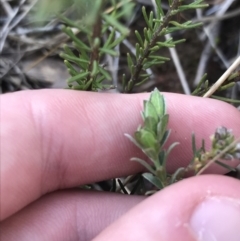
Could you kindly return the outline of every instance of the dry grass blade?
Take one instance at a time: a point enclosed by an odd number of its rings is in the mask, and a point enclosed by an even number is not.
[[[217,91],[224,82],[230,75],[240,64],[240,55],[234,62],[227,70],[218,80],[204,95],[203,97],[209,97],[216,91]]]
[[[228,146],[217,155],[204,166],[196,175],[197,176],[201,174],[211,165],[219,159],[228,151],[232,149],[236,144],[240,142],[240,137],[237,139]]]

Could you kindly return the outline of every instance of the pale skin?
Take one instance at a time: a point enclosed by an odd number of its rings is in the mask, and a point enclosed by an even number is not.
[[[142,122],[140,114],[143,100],[149,98],[149,94],[122,95],[118,94],[101,94],[62,90],[42,90],[38,91],[27,91],[11,94],[1,95],[1,108],[1,198],[0,202],[1,212],[0,237],[4,240],[12,241],[45,240],[60,241],[81,240],[123,240],[172,241],[176,240],[197,241],[196,237],[188,227],[189,220],[196,205],[207,195],[221,195],[240,200],[240,182],[232,178],[220,175],[205,175],[198,177],[192,177],[171,186],[146,199],[139,196],[128,196],[119,194],[79,191],[76,186],[117,177],[125,176],[143,171],[139,164],[128,161],[132,157],[146,158],[124,135],[124,133],[133,134],[137,127]],[[224,126],[232,129],[235,136],[240,137],[240,112],[229,105],[219,101],[168,93],[164,93],[170,118],[169,128],[173,130],[169,143],[178,140],[181,144],[172,152],[168,167],[169,171],[174,171],[177,167],[187,164],[191,157],[191,132],[195,132],[199,144],[202,138],[206,139],[208,146],[210,136],[218,126]],[[207,172],[219,174],[225,172],[221,168],[214,166]]]

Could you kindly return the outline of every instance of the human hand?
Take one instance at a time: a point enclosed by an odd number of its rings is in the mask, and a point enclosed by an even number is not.
[[[1,96],[1,198],[0,202],[1,212],[1,240],[13,241],[44,240],[90,240],[95,237],[96,241],[105,240],[161,240],[165,241],[180,240],[218,240],[240,240],[240,181],[224,176],[210,175],[189,178],[171,186],[146,199],[142,197],[99,192],[89,192],[71,189],[79,185],[137,173],[143,169],[140,165],[128,160],[134,156],[145,157],[123,134],[127,133],[132,134],[141,121],[139,113],[142,108],[142,100],[148,98],[149,94],[123,95],[89,93],[60,90],[43,90],[41,91],[26,91]],[[171,152],[169,167],[170,172],[180,166],[187,164],[191,157],[191,135],[194,130],[198,140],[208,139],[218,126],[224,126],[232,129],[236,137],[240,137],[240,113],[229,105],[213,100],[174,94],[164,94],[166,98],[167,111],[170,115],[169,128],[173,130],[169,142],[177,141],[181,143]],[[210,172],[222,173],[221,169],[214,166]]]

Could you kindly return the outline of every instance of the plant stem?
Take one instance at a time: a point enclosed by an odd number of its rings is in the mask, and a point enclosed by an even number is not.
[[[217,155],[206,164],[196,175],[197,176],[203,173],[203,171],[204,171],[211,165],[223,156],[226,152],[230,150],[238,143],[239,143],[240,139],[239,137],[238,139],[237,139],[229,145]]]
[[[92,69],[93,71],[93,65],[94,61],[99,62],[99,45],[93,45],[95,44],[94,41],[101,38],[102,27],[102,23],[101,12],[103,5],[103,0],[102,3],[94,24],[93,26],[92,41],[91,46],[92,44],[92,49],[90,58],[90,62],[88,67],[88,71],[90,72],[89,76],[88,74],[87,82],[91,80],[92,76],[91,75]],[[91,90],[92,88],[91,84],[87,90]]]
[[[173,10],[177,9],[179,2],[179,0],[173,0],[173,2],[164,18],[163,22],[159,27],[154,33],[151,40],[148,44],[144,50],[143,55],[144,56],[139,57],[135,66],[134,72],[130,80],[131,83],[129,88],[127,91],[127,92],[131,92],[139,77],[141,71],[143,67],[143,63],[144,59],[148,58],[148,57],[151,52],[151,50],[150,49],[155,46],[156,43],[158,38],[160,35],[168,25],[172,18],[173,17],[172,12]]]

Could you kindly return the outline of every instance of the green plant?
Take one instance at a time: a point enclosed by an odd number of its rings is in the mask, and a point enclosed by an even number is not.
[[[202,146],[198,149],[196,146],[194,133],[192,137],[192,143],[193,157],[188,166],[179,168],[172,174],[167,172],[166,166],[169,154],[174,147],[180,143],[172,143],[166,150],[164,146],[171,132],[167,128],[169,116],[166,112],[166,103],[163,95],[156,89],[150,94],[150,99],[144,102],[144,109],[142,113],[143,122],[143,126],[139,126],[133,137],[127,134],[125,134],[133,143],[143,151],[148,158],[149,162],[135,157],[130,160],[137,161],[149,171],[145,173],[142,176],[152,183],[156,188],[149,193],[151,193],[161,189],[184,178],[186,174],[191,173],[198,175],[214,162],[230,170],[234,169],[219,160],[229,160],[236,159],[240,160],[240,139],[236,140],[230,130],[229,130],[224,127],[219,127],[211,138],[212,145],[210,150],[205,150],[204,139],[202,142]]]
[[[104,80],[110,81],[111,77],[109,73],[105,68],[104,64],[101,64],[101,60],[105,54],[116,56],[119,54],[113,49],[125,39],[129,32],[122,24],[118,22],[119,18],[127,14],[129,10],[125,7],[119,8],[116,1],[112,1],[113,10],[109,13],[105,13],[103,10],[106,5],[106,1],[96,0],[88,18],[78,24],[60,15],[58,16],[69,26],[63,28],[63,31],[73,40],[75,49],[77,53],[76,55],[66,44],[64,48],[64,53],[60,55],[63,59],[72,77],[68,81],[69,88],[83,90],[90,90],[95,91],[99,89],[111,88],[111,85],[102,84]],[[78,38],[70,27],[75,27],[80,31],[87,35],[87,43]],[[121,37],[115,38],[116,31],[119,31]],[[104,36],[108,39],[104,42],[101,36]],[[128,7],[131,9],[132,5],[128,3]],[[125,4],[123,0],[121,4]]]
[[[70,2],[75,5],[78,10],[84,5],[87,13],[78,20],[71,20],[63,14],[58,13],[58,17],[65,23],[63,30],[73,42],[72,48],[65,44],[64,51],[61,55],[67,67],[71,77],[68,81],[68,87],[72,89],[96,91],[100,89],[112,88],[112,85],[103,84],[105,80],[111,81],[111,76],[106,65],[103,61],[105,55],[118,56],[119,52],[115,48],[121,44],[129,35],[129,30],[121,23],[124,16],[128,16],[131,12],[134,5],[131,0],[98,0],[85,2],[76,0]],[[127,62],[129,73],[124,73],[122,77],[122,92],[132,92],[134,87],[142,84],[148,80],[150,76],[147,70],[153,66],[162,64],[171,59],[159,55],[158,51],[164,48],[171,48],[185,41],[184,39],[174,40],[171,38],[163,41],[162,37],[168,34],[181,30],[191,29],[201,26],[201,23],[194,23],[187,21],[184,23],[180,23],[173,18],[179,13],[191,9],[203,8],[209,5],[203,4],[203,0],[196,0],[189,3],[184,3],[184,1],[174,0],[169,0],[169,10],[165,13],[161,4],[161,0],[156,0],[157,7],[155,17],[152,10],[148,15],[145,7],[142,8],[142,13],[146,23],[146,27],[144,28],[142,33],[135,31],[136,38],[135,51],[127,54]],[[85,39],[81,39],[76,35],[83,32]],[[60,5],[57,5],[58,10]]]
[[[211,86],[209,86],[209,82],[207,79],[207,74],[205,74],[202,78],[199,83],[196,87],[192,94],[192,95],[197,96],[202,96],[210,90]],[[216,92],[218,93],[222,91],[226,90],[234,86],[239,80],[240,73],[239,71],[235,71],[237,72],[234,72],[228,77],[224,83],[225,84],[220,85]],[[221,97],[217,95],[211,95],[212,98],[218,99],[229,103],[233,103],[240,104],[240,101],[223,97]]]
[[[128,28],[124,26],[123,19],[128,18],[133,10],[134,4],[134,0],[92,0],[88,1],[78,0],[62,1],[53,1],[51,9],[46,7],[47,1],[40,1],[41,6],[38,15],[45,18],[51,14],[57,15],[65,25],[62,29],[72,41],[73,45],[66,44],[63,48],[64,52],[60,54],[71,76],[68,80],[68,88],[79,90],[95,91],[103,89],[116,88],[111,82],[112,78],[109,71],[109,67],[105,60],[107,56],[118,57],[120,53],[117,47],[121,45],[125,39],[127,39],[130,33]],[[123,73],[121,83],[122,85],[121,92],[132,93],[134,86],[139,86],[149,80],[151,73],[148,72],[150,68],[163,64],[171,59],[161,55],[159,51],[163,48],[171,48],[185,41],[185,39],[174,40],[170,38],[165,39],[164,36],[171,33],[182,30],[186,30],[198,27],[203,23],[194,23],[187,21],[180,24],[176,15],[184,11],[189,10],[208,7],[202,0],[195,0],[191,2],[176,0],[168,0],[169,8],[167,12],[163,10],[161,0],[155,0],[156,5],[155,12],[151,11],[147,13],[146,8],[142,6],[142,13],[146,26],[141,33],[135,29],[135,49],[127,54],[127,63],[128,69],[127,73]],[[210,88],[205,74],[193,93],[193,95],[203,96]],[[233,86],[239,76],[239,72],[235,72],[230,76],[226,82],[218,87],[218,91],[225,90]],[[228,99],[213,95],[212,98],[216,98],[228,102],[239,103],[239,101]],[[75,13],[74,20],[67,16],[70,14],[63,11],[66,7],[70,8],[70,13]],[[110,82],[108,85],[106,81]]]

